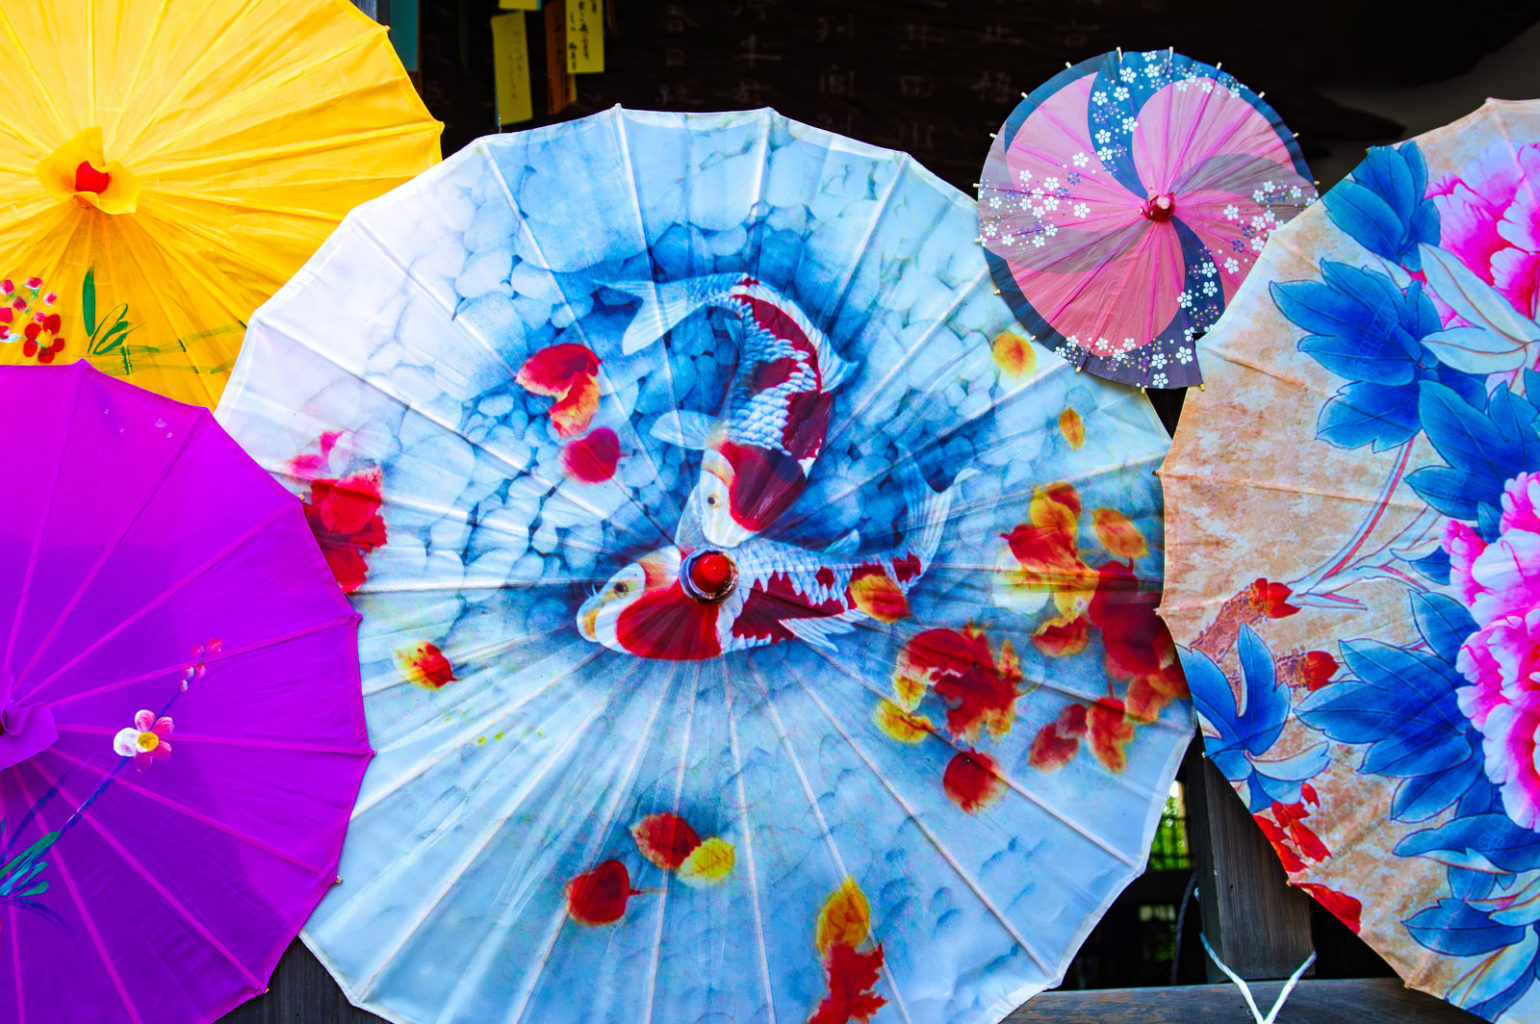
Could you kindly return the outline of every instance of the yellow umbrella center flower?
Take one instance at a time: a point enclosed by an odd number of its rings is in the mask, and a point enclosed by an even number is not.
[[[36,171],[39,181],[49,193],[61,199],[73,199],[82,205],[96,208],[109,215],[135,212],[139,189],[136,177],[118,162],[107,160],[103,152],[101,127],[92,127],[84,130],[37,164]]]

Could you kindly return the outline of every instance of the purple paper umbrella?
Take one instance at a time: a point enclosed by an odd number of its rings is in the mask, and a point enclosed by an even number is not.
[[[0,530],[0,1019],[25,1024],[120,1021],[152,1024],[209,1021],[263,990],[278,958],[335,878],[344,829],[370,754],[362,711],[354,616],[316,546],[301,505],[246,456],[206,412],[115,381],[79,363],[69,367],[0,367],[0,479],[5,480]]]

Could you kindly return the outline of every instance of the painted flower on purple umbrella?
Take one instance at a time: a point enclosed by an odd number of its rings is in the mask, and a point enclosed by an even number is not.
[[[1450,581],[1480,628],[1464,640],[1456,666],[1470,684],[1459,689],[1460,709],[1482,733],[1486,774],[1501,792],[1505,811],[1519,825],[1540,831],[1540,769],[1536,768],[1537,734],[1540,730],[1540,473],[1523,473],[1505,484],[1498,536],[1490,545],[1468,526],[1452,519],[1445,528],[1444,545],[1450,556]]]
[[[153,711],[146,709],[135,714],[133,726],[121,730],[114,736],[113,749],[120,756],[133,758],[137,768],[142,771],[154,763],[170,756],[171,745],[167,738],[173,730],[173,720],[168,716],[157,717]]]
[[[1540,195],[1532,183],[1540,178],[1540,144],[1531,144],[1515,149],[1505,141],[1487,149],[1458,175],[1449,175],[1434,184],[1428,192],[1440,212],[1440,246],[1454,253],[1475,275],[1494,287],[1524,316],[1533,318],[1540,314]]]

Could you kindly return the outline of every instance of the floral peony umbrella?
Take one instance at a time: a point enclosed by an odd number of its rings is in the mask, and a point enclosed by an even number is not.
[[[361,209],[257,316],[218,415],[243,443],[306,500],[326,554],[361,614],[366,710],[378,754],[353,820],[339,885],[304,934],[356,1003],[399,1021],[993,1021],[1056,980],[1100,912],[1141,866],[1192,723],[1173,649],[1153,613],[1161,565],[1156,462],[1166,442],[1143,396],[1083,376],[1019,338],[973,241],[973,204],[906,158],[758,111],[704,116],[616,110],[563,125],[483,140],[411,184]]]
[[[1157,387],[1179,387],[1202,382],[1195,340],[1215,322],[1258,257],[1270,232],[1315,200],[1315,191],[1297,144],[1272,108],[1228,74],[1170,51],[1124,54],[1120,49],[1071,66],[1023,98],[991,145],[979,187],[979,227],[995,282],[1034,338],[1076,364],[1110,380]]]
[[[1278,233],[1210,341],[1213,388],[1190,399],[1163,475],[1169,501],[1172,574],[1162,609],[1178,640],[1211,756],[1245,798],[1294,880],[1367,940],[1412,984],[1492,1020],[1529,1020],[1540,1012],[1540,780],[1535,755],[1540,729],[1535,670],[1540,652],[1540,329],[1536,271],[1540,256],[1540,104],[1491,102],[1461,121],[1392,148],[1377,148],[1315,208]]]
[[[15,442],[0,446],[0,475],[7,481],[5,515],[0,520],[0,1006],[12,1021],[204,1023],[263,990],[279,957],[335,878],[343,834],[369,754],[358,687],[355,616],[326,570],[295,501],[239,450],[208,414],[106,377],[82,363],[68,368],[0,367],[0,430]]]
[[[98,368],[177,399],[213,407],[234,361],[249,314],[301,265],[353,205],[377,195],[437,162],[439,125],[428,114],[395,55],[385,31],[345,0],[153,0],[71,0],[67,3],[0,0],[7,57],[0,64],[0,146],[6,154],[0,177],[0,364],[88,361]]]

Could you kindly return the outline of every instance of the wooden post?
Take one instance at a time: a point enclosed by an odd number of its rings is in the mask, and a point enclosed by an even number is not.
[[[1189,811],[1204,932],[1215,951],[1232,970],[1247,980],[1288,978],[1312,952],[1309,896],[1289,886],[1278,857],[1227,780],[1201,752],[1201,737],[1188,751],[1186,766]],[[1210,981],[1225,981],[1223,974],[1209,961],[1208,974]]]

